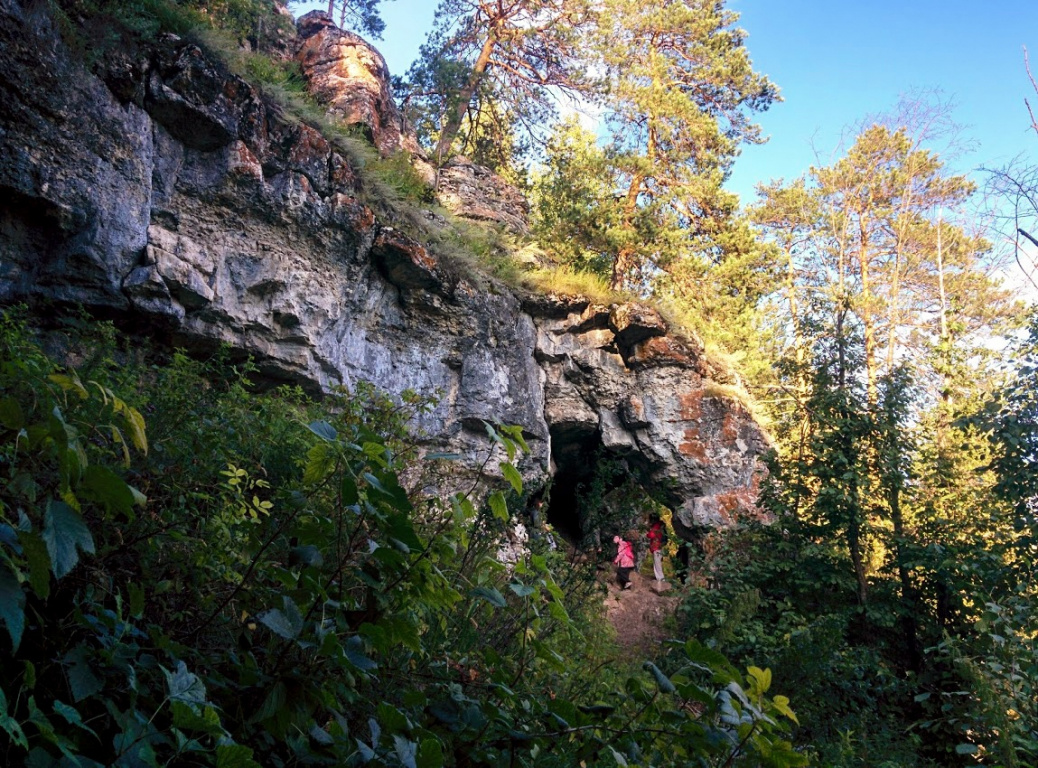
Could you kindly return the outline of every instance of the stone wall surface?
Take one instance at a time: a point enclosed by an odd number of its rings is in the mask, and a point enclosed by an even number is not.
[[[458,276],[426,249],[360,202],[358,174],[348,159],[314,129],[291,119],[195,46],[169,35],[147,49],[111,52],[89,70],[67,51],[46,15],[28,12],[17,0],[0,0],[0,304],[82,305],[118,317],[126,328],[200,350],[224,343],[255,358],[264,377],[326,390],[365,379],[396,395],[408,389],[440,398],[421,423],[431,446],[460,453],[468,467],[477,467],[488,450],[483,420],[522,424],[532,450],[521,469],[528,480],[542,483],[577,442],[596,441],[659,481],[686,526],[723,523],[753,505],[764,434],[740,404],[711,390],[700,347],[672,335],[654,310],[636,305],[602,307],[580,300],[522,294],[477,276]],[[350,104],[349,97],[324,94],[329,103]],[[330,31],[321,24],[302,44]]]

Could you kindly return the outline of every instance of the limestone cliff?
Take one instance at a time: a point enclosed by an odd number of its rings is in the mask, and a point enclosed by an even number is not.
[[[348,157],[308,125],[295,121],[193,45],[170,36],[145,49],[110,52],[89,70],[65,48],[48,20],[14,0],[0,1],[0,304],[22,301],[38,306],[78,304],[117,317],[126,329],[199,350],[224,342],[254,357],[265,377],[326,388],[368,379],[387,391],[438,394],[439,402],[422,423],[432,445],[462,453],[473,467],[487,448],[482,420],[521,424],[533,450],[522,469],[528,479],[543,480],[553,471],[578,477],[595,445],[622,456],[662,484],[684,525],[724,522],[735,510],[753,507],[764,436],[745,408],[712,387],[700,348],[671,335],[656,312],[636,305],[600,307],[584,301],[522,294],[481,277],[458,274],[363,203],[360,177]],[[327,101],[370,122],[376,146],[402,147],[401,123],[386,123],[346,94],[324,94]],[[334,70],[335,66],[303,43],[303,55]],[[352,38],[338,50],[370,50]],[[381,86],[374,87],[383,112],[388,109]]]

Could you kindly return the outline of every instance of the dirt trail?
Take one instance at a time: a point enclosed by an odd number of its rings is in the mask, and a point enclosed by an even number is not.
[[[680,600],[678,593],[668,582],[662,582],[662,588],[658,594],[657,582],[636,572],[631,574],[631,588],[621,591],[615,579],[615,569],[610,567],[601,577],[607,586],[607,594],[604,603],[608,617],[616,630],[618,642],[632,652],[651,653],[665,639],[674,635],[671,619]]]

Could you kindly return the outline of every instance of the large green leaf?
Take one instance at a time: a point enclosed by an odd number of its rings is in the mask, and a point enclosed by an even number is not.
[[[308,425],[308,429],[314,434],[326,441],[333,442],[337,440],[337,432],[333,426],[325,421],[321,420],[312,422]]]
[[[297,637],[303,628],[303,618],[297,606],[288,596],[283,596],[283,603],[284,609],[271,609],[257,616],[258,621],[280,637],[287,639],[293,639]]]
[[[224,733],[219,716],[214,707],[210,706],[200,706],[173,699],[171,706],[174,727],[182,730],[197,731],[212,735],[219,736]]]
[[[88,529],[80,514],[61,501],[50,500],[44,518],[43,536],[51,562],[51,569],[57,579],[62,578],[70,572],[79,561],[78,549],[91,555],[94,551],[94,542]]]
[[[748,667],[749,676],[755,681],[758,693],[765,693],[770,687],[772,679],[772,674],[770,669],[764,669],[754,666]]]
[[[348,639],[344,645],[344,651],[348,662],[358,669],[365,672],[374,670],[378,667],[377,663],[366,655],[362,638],[358,636],[353,636]]]
[[[666,675],[652,662],[646,661],[642,666],[652,674],[660,691],[664,693],[673,693],[676,689],[674,685]]]
[[[502,461],[499,465],[503,475],[510,484],[517,494],[521,494],[523,489],[523,483],[521,475],[518,471],[512,464]]]
[[[103,681],[94,674],[86,648],[80,644],[67,654],[64,659],[66,666],[66,674],[74,701],[79,702],[100,691],[103,687]]]
[[[406,514],[393,514],[388,521],[388,532],[393,538],[397,539],[406,545],[410,550],[422,550],[423,544],[415,531],[413,523],[410,516]]]
[[[24,415],[18,402],[13,397],[7,396],[0,399],[0,424],[10,430],[21,430],[25,425]]]
[[[494,517],[505,522],[509,519],[509,515],[506,502],[504,496],[499,492],[495,492],[489,496],[488,501]]]
[[[307,453],[307,460],[304,467],[303,484],[308,485],[314,485],[322,482],[335,463],[335,453],[332,446],[325,442],[320,442],[311,446]]]
[[[513,582],[509,584],[509,588],[519,597],[527,597],[537,592],[537,588],[533,586],[520,583],[521,582]]]
[[[503,595],[496,588],[480,586],[473,589],[470,594],[475,597],[480,597],[486,600],[496,607],[503,608],[508,605]]]
[[[12,741],[23,749],[28,749],[28,742],[25,734],[21,726],[17,720],[8,713],[8,703],[2,688],[0,688],[0,729],[6,732]]]
[[[148,450],[148,445],[144,418],[134,407],[126,406],[122,410],[127,428],[130,433],[132,442],[142,453],[147,454]]]
[[[46,544],[38,534],[31,531],[19,531],[18,540],[29,568],[29,579],[31,587],[38,597],[44,600],[48,599],[50,586],[50,569],[51,563]]]
[[[24,611],[25,595],[15,574],[11,572],[6,564],[0,563],[0,615],[6,626],[11,639],[12,651],[17,651],[24,630],[25,620]]]
[[[216,768],[260,768],[260,765],[253,758],[253,749],[239,744],[221,744],[216,747]]]
[[[55,700],[53,704],[54,711],[63,718],[71,725],[75,726],[97,737],[97,733],[84,722],[80,713],[76,708],[59,700]]]
[[[442,768],[445,764],[445,760],[441,742],[435,738],[426,738],[421,741],[418,751],[416,760],[417,768]]]
[[[393,737],[395,751],[400,764],[406,768],[417,768],[416,760],[418,749],[418,744],[398,734],[394,734]]]
[[[776,695],[772,702],[775,709],[782,714],[790,719],[799,726],[799,721],[789,705],[789,698],[781,695]]]
[[[169,699],[191,705],[203,704],[206,699],[206,692],[202,680],[188,669],[184,661],[178,661],[174,671],[163,670],[167,682]]]
[[[69,375],[56,373],[48,376],[49,380],[55,383],[65,391],[73,391],[82,399],[88,398],[88,392],[80,380],[74,370]]]
[[[132,491],[125,481],[109,468],[101,465],[90,465],[84,470],[82,482],[76,492],[84,498],[98,503],[110,513],[114,512],[123,515],[132,521],[134,517],[134,508],[135,499]]]

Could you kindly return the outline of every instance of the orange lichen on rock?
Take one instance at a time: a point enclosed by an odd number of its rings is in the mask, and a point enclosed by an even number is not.
[[[738,425],[733,413],[730,411],[726,411],[723,420],[721,433],[721,437],[724,445],[733,447],[738,439]]]
[[[680,418],[687,421],[698,421],[702,415],[702,406],[703,390],[695,390],[678,396],[681,405]]]
[[[291,163],[301,165],[309,162],[316,158],[322,162],[326,162],[325,158],[330,154],[331,148],[327,140],[317,131],[304,123],[300,123],[296,140],[291,149],[289,159]]]
[[[679,452],[683,455],[693,458],[701,462],[706,462],[708,459],[704,443],[701,438],[699,430],[695,428],[689,428],[684,431],[684,440],[679,446]]]
[[[229,150],[227,167],[229,172],[236,175],[262,180],[263,176],[261,163],[245,143],[239,140],[232,143]]]
[[[643,367],[651,365],[660,366],[670,365],[691,368],[701,373],[701,366],[698,359],[687,346],[670,336],[654,336],[634,345],[625,356],[625,361],[629,367]]]

